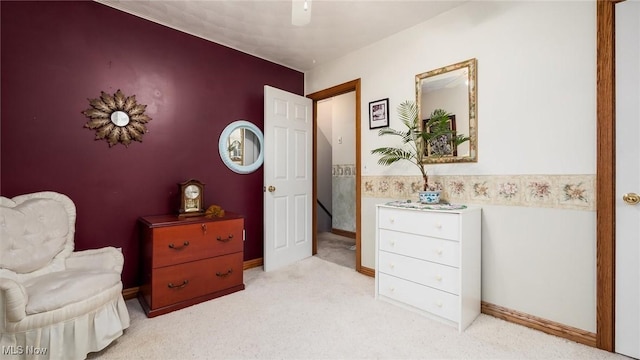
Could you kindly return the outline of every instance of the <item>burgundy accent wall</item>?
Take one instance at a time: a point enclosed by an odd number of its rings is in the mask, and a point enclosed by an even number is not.
[[[38,191],[56,191],[68,195],[77,206],[76,249],[81,250],[106,246],[122,247],[125,258],[123,280],[125,288],[138,286],[140,246],[136,223],[139,216],[171,213],[177,210],[177,183],[192,178],[205,182],[205,205],[216,204],[245,216],[245,260],[260,258],[263,253],[263,168],[251,174],[240,175],[231,171],[222,163],[217,150],[218,139],[225,126],[236,120],[249,120],[263,130],[263,86],[267,84],[302,96],[304,89],[304,74],[299,72],[148,21],[91,1],[0,1],[1,33],[0,195],[7,197]],[[110,148],[105,140],[94,140],[96,131],[84,128],[87,118],[80,112],[89,108],[88,99],[99,97],[101,90],[112,94],[120,88],[126,96],[135,95],[138,103],[147,105],[146,114],[152,117],[142,143],[132,142],[128,148],[120,144]]]

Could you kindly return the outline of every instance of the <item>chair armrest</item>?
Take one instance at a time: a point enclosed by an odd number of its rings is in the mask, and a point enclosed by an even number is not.
[[[73,252],[66,260],[65,264],[67,269],[88,269],[103,269],[110,270],[121,273],[124,263],[124,258],[122,253],[114,247],[104,247],[106,248],[88,250]]]
[[[6,278],[0,278],[0,311],[4,312],[0,314],[0,318],[4,317],[5,321],[0,321],[1,329],[5,326],[7,321],[14,322],[18,322],[26,317],[26,305],[28,300],[28,296],[25,288],[19,283],[13,280]]]

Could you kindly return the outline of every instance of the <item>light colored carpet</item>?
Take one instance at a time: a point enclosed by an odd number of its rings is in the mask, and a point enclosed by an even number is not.
[[[121,338],[99,353],[90,354],[90,359],[581,359],[629,359],[623,356],[603,351],[559,338],[481,314],[466,331],[459,334],[456,329],[418,315],[412,312],[374,298],[374,279],[316,257],[310,257],[285,268],[267,273],[258,268],[245,271],[245,290],[151,319],[146,318],[137,300],[127,301],[131,317],[131,326]]]
[[[317,252],[316,256],[322,259],[353,269],[355,269],[356,256],[355,249],[355,239],[350,238],[328,232],[319,232],[317,235]]]

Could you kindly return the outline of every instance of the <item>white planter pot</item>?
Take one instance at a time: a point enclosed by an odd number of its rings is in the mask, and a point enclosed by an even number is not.
[[[436,204],[440,202],[440,195],[441,191],[437,190],[438,191],[420,191],[419,194],[419,200],[421,203],[432,204]]]

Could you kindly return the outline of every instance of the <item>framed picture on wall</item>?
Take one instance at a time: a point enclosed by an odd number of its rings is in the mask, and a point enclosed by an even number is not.
[[[370,102],[369,105],[370,129],[380,128],[389,126],[389,98],[379,100]]]
[[[449,115],[448,128],[452,133],[442,135],[428,142],[425,152],[425,156],[457,156],[457,147],[452,139],[456,136],[456,126],[455,115]],[[423,120],[422,128],[424,129],[430,119]],[[432,133],[435,130],[429,129]]]

